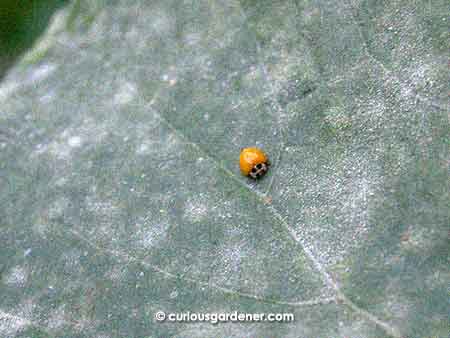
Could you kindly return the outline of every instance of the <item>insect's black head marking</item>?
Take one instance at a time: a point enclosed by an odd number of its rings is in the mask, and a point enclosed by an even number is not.
[[[258,179],[264,176],[268,169],[268,167],[266,163],[262,163],[255,165],[250,172],[250,177],[254,179]]]

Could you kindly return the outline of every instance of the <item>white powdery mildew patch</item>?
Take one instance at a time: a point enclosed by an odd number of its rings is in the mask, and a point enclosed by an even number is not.
[[[270,76],[273,84],[276,88],[280,89],[281,85],[290,77],[294,74],[298,66],[304,64],[307,55],[301,55],[303,56],[292,54],[284,49],[279,50],[280,55],[279,62],[272,67],[271,66]],[[306,66],[305,69],[309,69]]]
[[[167,220],[163,220],[155,221],[155,218],[160,218],[149,214],[138,221],[136,235],[138,242],[139,247],[147,249],[157,245],[167,237],[167,232],[170,226]]]
[[[261,94],[265,97],[270,98],[271,106],[270,113],[276,120],[280,130],[288,128],[291,120],[297,117],[297,109],[292,109],[288,106],[283,108],[277,101],[276,98],[278,94],[286,95],[290,89],[288,86],[295,86],[299,88],[294,90],[297,92],[305,90],[298,82],[307,79],[313,82],[316,77],[309,54],[301,54],[293,52],[288,52],[281,48],[279,61],[271,67],[270,71],[263,68],[260,70],[264,73],[260,75],[264,78],[264,85],[260,89]],[[301,76],[303,79],[296,78]],[[291,78],[295,75],[295,79]]]
[[[145,141],[138,145],[138,146],[136,150],[136,154],[139,155],[144,155],[151,151],[152,143],[149,141]]]
[[[420,61],[421,62],[416,62],[410,66],[411,75],[410,79],[411,79],[414,85],[423,84],[424,81],[430,77],[426,76],[435,69],[435,66],[430,65]]]
[[[73,148],[77,148],[81,146],[83,141],[81,137],[77,135],[75,136],[73,136],[68,139],[68,145]]]
[[[124,12],[128,15],[134,12],[137,14],[133,16],[133,21],[134,23],[125,34],[125,43],[135,49],[136,54],[146,54],[149,48],[159,48],[159,44],[162,39],[170,44],[176,30],[175,15],[169,16],[165,10],[154,6],[149,7],[145,5],[140,5],[124,9]],[[145,31],[145,35],[141,33]]]
[[[244,82],[245,85],[249,87],[253,85],[255,81],[259,81],[263,82],[264,80],[264,74],[261,68],[256,65],[251,65],[248,71],[243,78]],[[230,75],[238,75],[238,73],[234,73]],[[261,93],[261,96],[264,96],[264,93]]]
[[[44,238],[46,238],[47,235],[49,231],[49,225],[42,221],[37,221],[39,222],[34,223],[32,227],[32,231],[36,234]]]
[[[39,102],[44,105],[50,104],[56,97],[56,95],[55,90],[51,90],[49,91],[40,97],[39,98]]]
[[[136,155],[152,155],[156,156],[160,158],[166,156],[166,154],[170,155],[177,154],[182,154],[183,149],[179,149],[181,144],[173,135],[168,137],[164,137],[160,139],[152,139],[144,138],[136,147]]]
[[[153,159],[159,163],[159,169],[174,163],[170,161],[176,161],[182,158],[185,151],[185,145],[177,136],[172,133],[167,134],[160,125],[154,125],[154,128],[147,132],[144,130],[137,129],[136,133],[138,140],[135,151],[137,155],[142,155],[149,156],[148,160]]]
[[[351,217],[346,218],[356,227],[353,232],[352,241],[368,231],[367,226],[368,221],[369,197],[373,195],[372,183],[365,177],[353,179],[347,186],[349,189],[349,198],[343,201],[342,210],[343,213]]]
[[[38,82],[43,80],[49,76],[58,68],[57,65],[53,64],[43,64],[38,67],[32,71],[32,72],[27,80],[27,82],[32,83]]]
[[[117,226],[121,227],[121,224],[117,224],[117,219],[121,216],[121,211],[119,207],[110,201],[105,201],[98,198],[94,195],[89,195],[86,199],[86,209],[96,215],[95,224],[90,235],[95,236],[100,240],[107,239],[114,241],[118,239],[117,234],[118,229]]]
[[[174,65],[170,66],[168,72],[164,74],[161,76],[161,80],[168,83],[171,87],[175,85],[178,82],[176,73],[177,69]]]
[[[124,266],[114,266],[112,269],[105,273],[105,278],[106,278],[114,282],[121,283],[121,281],[125,280],[128,274],[128,271],[126,267]]]
[[[56,158],[61,159],[68,159],[71,155],[72,151],[74,147],[70,145],[69,140],[70,138],[75,137],[80,138],[80,143],[82,142],[80,136],[76,135],[77,136],[72,136],[70,135],[70,131],[66,130],[60,135],[60,136],[58,141],[52,142],[49,147],[50,153],[52,153]]]
[[[231,219],[240,215],[242,211],[239,211],[241,207],[238,201],[232,200],[220,201],[217,207],[213,208],[214,215],[218,219]],[[238,224],[239,228],[234,227],[229,230],[230,236],[237,233],[241,233],[243,228],[245,228],[249,225],[245,224]]]
[[[229,338],[250,337],[260,337],[261,333],[258,334],[258,326],[248,322],[244,323],[232,322],[234,323],[222,323],[219,325],[213,325],[206,323],[190,323],[181,328],[177,334],[171,337],[174,338],[187,338],[210,337],[225,337]],[[233,312],[229,309],[219,308],[213,308],[204,312],[213,313],[228,313]]]
[[[207,217],[211,209],[209,203],[202,193],[198,198],[187,200],[185,208],[184,217],[192,222],[199,222]]]
[[[140,243],[143,247],[148,249],[149,248],[156,245],[158,243],[166,237],[166,233],[169,226],[166,224],[157,223],[152,227],[146,231],[144,230],[141,231],[141,238],[142,236]]]
[[[15,266],[17,267],[12,268],[8,274],[4,277],[4,283],[10,286],[22,288],[24,286],[27,281],[28,277],[28,273],[24,268],[20,266]]]
[[[57,65],[50,63],[45,63],[33,68],[29,74],[25,78],[21,78],[16,76],[13,78],[8,78],[4,83],[0,85],[0,103],[6,100],[16,91],[24,86],[28,86],[41,81],[45,79],[53,73],[58,67]]]
[[[348,170],[356,175],[346,179],[336,179],[334,184],[329,184],[330,187],[331,199],[339,199],[339,203],[330,205],[331,211],[337,215],[337,222],[333,224],[332,230],[326,225],[315,229],[314,242],[321,248],[313,251],[319,253],[317,257],[322,264],[331,265],[338,263],[345,257],[347,253],[357,246],[364,245],[365,240],[369,230],[370,197],[373,196],[378,180],[376,175],[360,168],[352,168]],[[316,213],[320,219],[326,219],[326,215],[321,208],[317,208]],[[322,241],[323,235],[327,236],[327,232],[332,232],[332,239],[330,243]]]
[[[232,26],[221,26],[220,29],[215,32],[216,37],[219,37],[213,41],[216,43],[216,48],[224,49],[231,46],[235,42],[236,38],[236,37],[239,33],[241,29],[242,28],[232,28]],[[214,24],[213,27],[217,27]]]
[[[311,329],[303,325],[296,325],[292,326],[288,326],[289,331],[285,332],[284,337],[287,338],[292,338],[307,337],[312,336],[311,333]]]
[[[376,155],[349,153],[347,157],[338,160],[336,166],[330,166],[325,173],[317,173],[311,170],[303,172],[302,176],[298,177],[295,168],[286,168],[279,173],[279,177],[285,177],[283,186],[277,194],[287,205],[297,200],[302,206],[295,214],[295,220],[287,220],[296,232],[296,236],[305,248],[314,254],[321,265],[328,266],[336,264],[346,258],[352,251],[365,243],[371,227],[370,218],[371,210],[377,207],[375,197],[382,178],[380,170],[377,166]],[[297,154],[294,146],[286,148],[287,154]]]
[[[203,35],[199,32],[191,32],[183,35],[183,43],[188,46],[194,46],[200,44],[203,39],[202,36]]]
[[[37,307],[32,298],[28,298],[23,301],[18,305],[17,309],[17,313],[20,317],[25,319],[26,320],[31,322],[33,318],[34,313],[36,313]]]
[[[365,104],[364,108],[359,108],[354,117],[363,118],[364,123],[368,124],[365,130],[368,132],[372,132],[378,128],[382,128],[385,124],[387,108],[386,105],[386,97],[382,94],[380,94],[375,97],[368,100]],[[370,121],[370,123],[366,122]]]
[[[2,103],[20,87],[20,85],[18,82],[11,80],[3,82],[0,86],[0,103]]]
[[[395,18],[392,17],[385,23],[388,27],[388,34],[393,34],[398,38],[398,42],[392,52],[392,53],[395,58],[393,60],[399,63],[404,63],[406,58],[411,56],[414,58],[421,57],[425,46],[421,46],[420,44],[427,40],[424,36],[424,32],[416,28],[420,26],[416,16],[405,8],[406,9]],[[409,57],[407,60],[412,60]]]
[[[348,322],[338,321],[338,327],[339,337],[354,338],[358,338],[364,336],[364,332],[367,332],[367,336],[373,336],[369,333],[374,330],[367,321],[368,320],[362,319],[352,318],[352,322]]]
[[[178,73],[181,79],[183,77],[183,73],[195,70],[195,72],[200,80],[216,80],[217,76],[212,62],[213,56],[210,52],[196,51],[199,53],[194,56],[187,55],[183,58],[180,58],[177,67]]]
[[[162,35],[174,29],[174,19],[166,14],[164,11],[160,10],[153,13],[153,17],[149,19],[148,17],[145,18],[145,22],[146,24],[151,23],[151,27],[154,32],[159,35]],[[140,16],[143,18],[144,20],[144,16]]]
[[[66,252],[62,254],[61,259],[63,263],[66,270],[70,272],[75,272],[79,270],[80,268],[80,263],[81,253],[78,249],[73,249],[72,251]]]
[[[24,318],[10,314],[5,312],[0,309],[0,337],[13,337],[27,326],[31,325],[30,321]]]
[[[60,306],[50,314],[46,324],[47,324],[47,327],[51,330],[57,330],[61,328],[67,324],[65,306],[64,304]]]
[[[38,156],[44,153],[49,153],[59,160],[68,160],[72,157],[72,153],[77,149],[84,148],[82,147],[98,143],[107,135],[108,125],[101,124],[99,125],[93,118],[86,118],[80,126],[76,128],[71,127],[64,130],[63,132],[56,136],[54,140],[48,144],[39,144],[33,155]]]
[[[427,59],[418,60],[411,64],[407,71],[410,75],[409,80],[414,88],[421,91],[425,90],[432,94],[431,90],[432,90],[434,83],[434,79],[439,78],[442,67],[439,63],[432,59],[428,55]],[[412,103],[415,104],[414,100]]]
[[[229,287],[238,288],[241,281],[242,274],[241,273],[243,260],[255,254],[254,247],[249,243],[245,230],[241,229],[247,225],[240,224],[239,227],[231,226],[227,226],[225,229],[225,234],[226,242],[222,245],[217,253],[217,257],[214,263],[216,267],[210,280],[219,285],[225,285]],[[249,287],[250,281],[247,280],[243,282],[245,287]],[[258,289],[258,293],[264,291],[263,288]]]
[[[96,320],[91,320],[93,319],[86,317],[89,315],[84,314],[79,318],[71,318],[69,323],[74,325],[73,326],[76,332],[85,332],[94,329],[97,325],[101,324]]]
[[[138,93],[138,90],[136,84],[132,82],[126,81],[124,81],[119,87],[117,91],[114,96],[113,101],[115,105],[124,105],[130,102],[134,99],[135,99]]]
[[[175,15],[171,15],[163,8],[161,8],[158,4],[147,6],[149,5],[140,3],[132,6],[115,7],[115,10],[119,9],[126,16],[132,15],[134,27],[137,27],[138,31],[144,31],[148,34],[160,36],[172,31],[175,27]],[[143,38],[142,33],[138,37],[141,41]]]
[[[49,206],[48,211],[48,219],[53,220],[64,216],[64,211],[68,208],[70,204],[70,200],[65,197],[63,197],[56,200]]]
[[[217,280],[217,283],[220,284],[224,283],[228,285],[238,286],[240,278],[239,272],[241,268],[242,259],[247,256],[247,252],[248,248],[245,242],[239,242],[232,245],[228,245],[222,248],[218,255],[220,263],[218,269],[214,273],[213,279]]]

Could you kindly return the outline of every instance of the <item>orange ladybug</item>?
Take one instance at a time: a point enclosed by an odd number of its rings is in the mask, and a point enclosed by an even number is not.
[[[251,147],[242,149],[240,155],[240,168],[243,175],[248,176],[254,179],[261,178],[267,172],[270,165],[269,161],[266,154],[260,149],[255,147]]]

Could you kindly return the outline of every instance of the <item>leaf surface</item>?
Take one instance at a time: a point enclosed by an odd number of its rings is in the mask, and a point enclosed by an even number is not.
[[[56,16],[67,27],[44,37],[52,43],[41,59],[15,66],[0,88],[0,206],[0,336],[13,337],[445,337],[448,329],[449,163],[448,78],[446,4],[415,1],[201,1],[137,1],[104,3],[76,2]],[[153,317],[156,312],[199,312],[295,313],[294,323],[157,323]],[[241,147],[259,146],[268,153],[273,164],[265,179],[254,183],[240,176],[237,160]]]

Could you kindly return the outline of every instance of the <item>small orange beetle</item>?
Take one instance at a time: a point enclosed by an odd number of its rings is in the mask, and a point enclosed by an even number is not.
[[[270,163],[266,155],[263,151],[255,147],[251,147],[242,149],[240,155],[240,168],[243,175],[248,176],[254,179],[261,178],[268,170]]]

